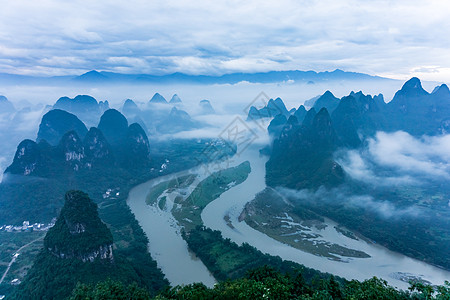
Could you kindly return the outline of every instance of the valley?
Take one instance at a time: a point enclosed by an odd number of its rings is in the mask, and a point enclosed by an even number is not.
[[[233,186],[207,205],[201,212],[201,222],[208,228],[219,231],[224,237],[240,245],[246,243],[263,252],[319,270],[350,279],[364,280],[376,276],[384,279],[394,286],[402,289],[409,287],[408,280],[414,279],[441,285],[449,277],[450,273],[422,262],[388,250],[371,242],[366,238],[341,228],[336,222],[314,215],[322,221],[310,225],[306,232],[314,230],[315,242],[311,241],[309,237],[304,240],[304,245],[295,247],[290,246],[297,242],[292,239],[286,239],[284,231],[276,230],[270,232],[263,229],[247,225],[253,219],[242,220],[242,213],[246,205],[252,201],[258,193],[264,190],[264,158],[257,155],[254,148],[238,159],[233,158],[234,164],[249,160],[251,171],[248,177],[243,183]],[[168,177],[147,182],[147,193],[141,192],[141,198],[131,196],[127,201],[149,238],[151,245],[159,245],[158,250],[150,248],[151,253],[170,280],[170,274],[164,270],[172,265],[174,269],[182,262],[180,255],[170,256],[169,253],[174,251],[172,243],[167,243],[167,248],[161,247],[160,233],[156,229],[167,225],[177,237],[178,241],[182,240],[183,227],[192,228],[192,224],[186,218],[198,214],[193,212],[199,208],[191,205],[191,211],[183,217],[178,216],[178,220],[170,213],[172,205],[167,205],[165,210],[159,209],[156,204],[150,205],[144,210],[143,206],[150,187],[158,182],[167,182],[175,177]],[[171,193],[178,193],[188,197],[195,189],[199,181],[192,183],[190,187],[184,187],[180,189],[171,189]],[[261,222],[268,222],[277,217],[276,213],[272,214],[267,211]],[[190,260],[189,251],[184,242],[180,249],[186,253],[185,257]],[[201,173],[200,169],[190,169],[189,174]],[[191,283],[193,271],[184,279]],[[166,203],[171,203],[176,197],[167,197]],[[310,247],[317,244],[325,245],[322,247]],[[151,228],[145,225],[152,221]],[[129,195],[135,195],[135,189]],[[177,176],[185,176],[185,172]],[[291,226],[299,226],[293,222]],[[178,261],[174,262],[176,256]]]
[[[62,298],[70,294],[78,281],[87,284],[109,278],[119,278],[123,284],[135,282],[154,296],[170,284],[175,289],[200,283],[212,289],[228,280],[240,280],[256,269],[268,266],[288,276],[300,276],[311,286],[334,280],[344,287],[351,282],[365,284],[373,275],[395,288],[406,290],[411,284],[442,285],[450,275],[446,270],[448,241],[448,188],[445,184],[447,169],[447,135],[426,136],[417,128],[411,129],[416,135],[398,129],[402,126],[380,118],[380,111],[393,115],[401,113],[395,106],[403,94],[418,92],[425,103],[450,96],[450,91],[441,85],[438,94],[424,92],[418,79],[412,78],[396,95],[394,104],[386,104],[380,95],[374,97],[354,92],[340,99],[328,91],[311,103],[308,110],[303,106],[288,110],[281,98],[271,99],[261,107],[249,106],[246,122],[242,114],[224,116],[219,127],[206,125],[205,120],[220,119],[208,100],[199,101],[204,114],[192,118],[184,109],[182,100],[175,94],[169,102],[159,93],[155,93],[146,106],[138,105],[128,98],[123,105],[122,113],[89,96],[63,97],[42,118],[36,140],[25,139],[21,142],[0,186],[0,202],[7,208],[0,211],[0,218],[7,224],[15,224],[31,215],[36,226],[64,212],[72,193],[83,199],[90,198],[85,205],[98,207],[99,219],[90,225],[103,238],[83,239],[79,244],[77,234],[84,232],[87,223],[58,223],[59,228],[50,228],[47,234],[55,239],[47,248],[36,242],[34,250],[19,260],[5,261],[0,270],[13,266],[6,274],[23,278],[24,282],[16,286],[3,284],[0,290],[9,293],[32,293]],[[69,277],[61,273],[52,281],[43,281],[42,272],[51,273],[54,266],[71,269]],[[61,106],[93,122],[99,118],[98,126],[89,128],[76,115],[57,108]],[[215,138],[182,138],[178,135],[202,134],[202,130]],[[426,129],[439,131],[442,125],[438,119]],[[402,140],[419,146],[414,152],[403,146]],[[113,265],[96,260],[98,255],[115,261]],[[414,162],[419,168],[401,164],[402,160]],[[86,104],[96,112],[90,115]],[[60,196],[66,192],[66,204]],[[441,112],[436,118],[445,118]]]

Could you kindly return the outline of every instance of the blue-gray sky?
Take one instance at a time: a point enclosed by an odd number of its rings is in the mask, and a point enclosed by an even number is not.
[[[164,74],[178,72],[193,74],[220,74],[234,72],[248,72],[278,70],[310,70],[321,71],[339,69],[404,79],[414,75],[426,80],[450,81],[450,1],[382,0],[331,0],[309,1],[300,0],[254,1],[134,1],[108,1],[0,0],[0,73],[39,75],[56,75],[79,74],[92,69],[128,73]]]

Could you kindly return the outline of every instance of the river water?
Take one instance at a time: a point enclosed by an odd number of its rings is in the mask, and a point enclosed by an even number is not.
[[[405,289],[410,285],[399,278],[411,276],[419,277],[434,284],[441,284],[450,279],[450,273],[441,269],[425,263],[388,250],[384,247],[361,240],[356,240],[346,237],[333,229],[337,224],[327,218],[325,222],[328,226],[320,232],[324,240],[339,244],[354,249],[363,251],[371,256],[370,258],[346,258],[342,261],[331,260],[325,257],[318,256],[299,250],[275,240],[249,226],[244,222],[239,222],[238,218],[246,203],[254,199],[255,195],[266,187],[265,182],[265,166],[266,158],[260,157],[256,147],[250,148],[237,157],[233,157],[228,166],[234,166],[247,160],[251,163],[251,172],[246,181],[228,190],[204,209],[201,216],[205,226],[221,231],[223,236],[239,244],[246,242],[261,251],[273,255],[277,255],[286,260],[290,260],[321,271],[331,273],[349,279],[363,280],[375,276],[385,279],[391,285],[400,288]],[[195,168],[188,171],[170,175],[151,180],[132,189],[129,195],[128,204],[148,237],[150,242],[150,252],[168,279],[173,284],[186,284],[194,282],[202,282],[211,287],[216,282],[201,261],[194,257],[188,250],[187,245],[180,235],[180,229],[169,210],[161,211],[155,206],[149,206],[145,204],[146,197],[151,187],[163,181],[190,173],[199,174],[199,179],[194,182],[188,190],[192,191],[198,181],[205,176],[200,168]],[[224,216],[229,216],[234,229],[227,225]],[[172,202],[168,196],[168,203]]]
[[[246,242],[261,251],[273,255],[277,255],[286,260],[290,260],[321,271],[331,273],[349,279],[363,280],[376,276],[384,279],[393,286],[404,289],[410,285],[398,278],[402,276],[417,276],[429,281],[434,284],[441,284],[450,279],[450,273],[441,269],[425,263],[388,250],[381,246],[360,240],[355,240],[338,233],[334,228],[337,224],[326,218],[327,228],[319,232],[324,239],[331,242],[341,244],[353,249],[364,251],[372,257],[368,258],[346,258],[344,262],[332,260],[302,251],[277,241],[249,226],[244,222],[239,222],[238,218],[246,203],[254,198],[256,194],[265,188],[265,163],[267,159],[258,155],[254,150],[249,149],[239,160],[250,160],[252,170],[247,180],[241,184],[225,192],[219,198],[208,205],[202,212],[202,219],[206,227],[221,231],[223,236],[239,244]],[[227,214],[229,217],[234,229],[227,225],[223,218]]]
[[[196,282],[202,282],[207,286],[212,287],[216,281],[207,269],[205,265],[188,250],[187,244],[182,238],[180,232],[180,228],[170,212],[170,210],[161,210],[156,206],[151,206],[146,204],[146,198],[151,188],[159,183],[181,176],[189,174],[189,170],[165,176],[159,177],[139,185],[130,190],[127,202],[139,223],[148,237],[149,241],[149,250],[151,255],[156,261],[158,266],[172,285],[190,284]],[[171,203],[170,198],[166,203]],[[198,172],[198,169],[191,170]]]

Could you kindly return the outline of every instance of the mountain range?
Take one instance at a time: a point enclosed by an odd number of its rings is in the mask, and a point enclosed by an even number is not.
[[[55,108],[43,116],[37,138],[37,142],[27,139],[21,142],[18,147],[12,164],[5,170],[5,174],[15,174],[29,176],[51,177],[62,172],[76,172],[82,169],[101,168],[110,168],[119,164],[127,168],[139,167],[144,168],[150,164],[150,147],[147,135],[139,124],[135,123],[128,126],[128,121],[121,113],[114,109],[109,109],[103,114],[97,127],[91,127],[88,131],[84,124],[73,114]]]
[[[365,137],[370,137],[378,131],[384,131],[391,132],[401,130],[405,131],[414,136],[445,134],[449,132],[450,118],[450,91],[445,84],[436,87],[432,93],[426,92],[422,87],[419,78],[412,78],[406,82],[396,94],[391,102],[385,103],[382,94],[375,96],[365,95],[361,92],[352,92],[348,95],[338,100],[329,90],[312,102],[312,108],[307,112],[303,105],[293,112],[288,112],[281,99],[270,100],[265,108],[258,109],[251,107],[248,116],[249,120],[265,117],[274,117],[268,128],[272,141],[270,158],[267,164],[267,184],[275,186],[281,185],[296,189],[309,188],[317,188],[322,185],[331,186],[342,183],[345,174],[337,162],[333,161],[333,153],[337,148],[344,147],[350,149],[359,147]]]
[[[448,233],[448,186],[446,175],[424,178],[417,175],[412,170],[404,173],[414,179],[409,182],[389,181],[396,172],[390,165],[378,164],[365,156],[369,152],[382,160],[389,159],[380,147],[374,153],[371,145],[379,135],[410,136],[411,140],[442,140],[449,134],[450,106],[450,91],[445,84],[438,86],[430,93],[424,90],[418,77],[406,81],[390,103],[385,103],[382,95],[373,96],[352,92],[338,100],[329,91],[317,99],[306,113],[302,106],[288,116],[280,114],[273,118],[268,128],[271,139],[270,147],[264,148],[260,152],[269,156],[266,166],[266,184],[284,193],[297,211],[311,210],[365,236],[390,249],[445,268],[450,268]],[[410,151],[397,157],[400,163],[407,161],[414,151],[424,151],[413,144],[398,145],[392,142],[383,143],[383,148],[404,147]],[[355,154],[354,173],[347,173],[350,164],[342,156],[347,157]],[[427,158],[426,163],[438,163],[445,168],[446,164],[437,153],[436,158]],[[422,162],[411,159],[409,168],[419,167]],[[417,215],[399,212],[413,209]],[[371,175],[364,178],[367,169]],[[443,149],[429,147],[438,152]],[[435,233],[432,228],[443,230]]]
[[[371,80],[380,82],[383,81],[394,81],[391,79],[369,75],[362,73],[348,72],[337,69],[331,72],[327,71],[323,72],[293,70],[291,71],[276,71],[252,73],[233,73],[221,75],[192,75],[181,73],[176,73],[164,75],[136,74],[125,74],[110,72],[93,70],[78,76],[35,77],[26,75],[20,75],[0,73],[0,81],[7,83],[13,83],[19,81],[23,83],[45,84],[47,82],[51,82],[78,84],[104,84],[121,82],[141,84],[142,83],[179,83],[202,84],[234,84],[245,81],[255,83],[268,83],[294,81],[312,84],[316,82],[324,82],[336,80]]]

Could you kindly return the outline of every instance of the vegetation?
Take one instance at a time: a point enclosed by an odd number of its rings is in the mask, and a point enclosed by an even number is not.
[[[205,140],[183,140],[172,143],[164,142],[153,142],[151,149],[151,166],[139,169],[134,168],[129,170],[113,164],[106,164],[88,169],[81,169],[77,171],[63,169],[50,178],[27,177],[14,175],[7,175],[12,179],[0,185],[0,223],[5,224],[20,224],[25,220],[32,222],[48,222],[57,215],[63,205],[63,196],[66,190],[83,190],[98,206],[98,212],[101,219],[105,222],[112,234],[114,242],[114,252],[115,262],[124,261],[128,267],[124,270],[114,271],[121,275],[114,278],[127,284],[133,282],[146,289],[153,295],[169,284],[148,252],[148,239],[126,203],[129,190],[138,184],[159,176],[193,167],[199,163],[197,159],[209,142]],[[40,271],[36,270],[34,276],[41,275],[45,278],[52,278],[55,274],[60,275],[67,279],[70,274],[59,274],[49,267],[52,262],[49,258],[36,257],[37,251],[29,254],[28,260],[39,259],[44,265],[48,264],[49,268],[45,268]],[[79,271],[86,274],[86,280],[75,280],[92,284],[107,277],[90,275],[91,271],[87,269]],[[1,291],[7,295],[13,291],[9,286]],[[64,292],[70,292],[73,287],[65,286]],[[108,196],[104,193],[108,190],[115,191]],[[226,153],[233,153],[226,146]],[[41,285],[38,292],[45,292]],[[160,169],[164,163],[166,168]]]
[[[45,232],[39,231],[11,232],[6,232],[2,231],[0,234],[0,277],[3,275],[14,254],[22,247],[26,246],[19,252],[20,254],[12,265],[7,275],[4,280],[4,285],[0,285],[0,294],[7,294],[5,290],[11,281],[16,278],[22,281],[25,273],[32,267],[34,257],[38,254],[43,245],[43,241]]]
[[[305,267],[293,262],[288,261],[284,261],[279,257],[264,254],[255,248],[245,243],[240,246],[228,239],[224,239],[219,231],[214,231],[208,228],[199,226],[184,235],[188,245],[203,262],[216,279],[221,280],[234,279],[242,277],[249,270],[266,265],[273,267],[281,271],[290,273],[300,269],[306,281],[311,282],[315,277],[320,278],[328,278],[330,275]]]
[[[55,254],[64,253],[66,256],[70,254],[75,256],[84,254],[95,250],[101,246],[110,245],[114,242],[110,231],[100,219],[97,210],[97,205],[90,200],[87,194],[80,191],[68,191],[65,197],[66,201],[54,226],[47,233],[44,240],[44,248],[52,250]]]
[[[304,119],[302,126],[288,126],[280,137],[274,140],[270,158],[266,164],[266,181],[269,186],[284,186],[296,189],[310,188],[315,189],[322,185],[329,187],[335,186],[341,184],[345,178],[343,170],[340,165],[335,162],[333,158],[333,153],[337,148],[339,144],[338,137],[331,123],[331,119],[326,108],[322,108],[316,115],[312,109]],[[304,124],[310,122],[307,120],[311,120],[311,124]]]
[[[223,193],[232,187],[241,183],[246,180],[250,171],[250,163],[246,161],[237,166],[218,171],[212,174],[198,184],[194,190],[187,199],[178,202],[179,206],[173,208],[172,213],[177,220],[184,228],[184,230],[189,231],[199,225],[202,225],[201,214],[202,210],[211,202],[218,198]]]
[[[410,299],[419,300],[423,299],[430,300],[434,299],[439,300],[450,299],[450,283],[448,282],[443,286],[434,287],[425,285],[413,284],[409,291],[399,291],[387,285],[386,281],[374,277],[362,282],[354,280],[347,282],[339,282],[333,276],[326,279],[317,279],[310,283],[306,282],[300,272],[288,273],[280,272],[270,266],[264,266],[248,271],[244,276],[233,280],[221,281],[211,289],[200,283],[196,283],[167,289],[153,299],[223,299],[272,299],[289,300],[293,299],[316,300],[330,299],[351,300],[406,300]],[[109,280],[94,285],[78,285],[72,294],[70,300],[91,299],[95,300],[106,299],[151,299],[150,295],[133,284],[126,286],[119,282]]]
[[[113,241],[111,232],[100,219],[97,212],[97,205],[93,203],[85,193],[78,191],[69,191],[66,195],[66,201],[55,225],[47,232],[44,243],[45,245],[37,257],[30,271],[18,290],[11,297],[17,299],[64,299],[69,296],[77,282],[93,283],[111,278],[125,282],[137,282],[153,291],[159,286],[153,286],[144,281],[140,273],[133,266],[132,262],[119,254],[113,255],[112,245]],[[150,279],[162,281],[161,274],[154,268],[149,270],[155,277]]]
[[[392,250],[450,270],[450,215],[448,211],[448,196],[450,192],[447,179],[433,182],[426,176],[414,178],[418,181],[408,185],[398,183],[394,186],[377,188],[377,182],[383,185],[383,179],[392,176],[392,169],[387,168],[380,170],[369,161],[364,167],[382,176],[373,178],[373,183],[363,184],[353,182],[336,161],[336,152],[355,149],[364,153],[366,145],[377,131],[394,131],[401,130],[418,137],[425,135],[435,136],[447,132],[446,121],[449,115],[450,93],[447,86],[443,85],[430,94],[423,89],[418,78],[411,78],[395,95],[393,100],[386,104],[381,96],[367,96],[359,92],[342,98],[330,118],[323,109],[316,114],[313,109],[309,110],[302,124],[285,124],[271,146],[270,158],[266,165],[266,181],[269,186],[276,187],[282,186],[294,189],[309,189],[312,199],[301,201],[292,200],[297,212],[310,211],[330,218],[350,229],[363,235]],[[374,208],[369,201],[361,201],[357,206],[346,199],[354,195],[369,196],[390,206],[386,215],[381,207]],[[318,197],[313,194],[322,186],[326,188],[319,191],[327,196]]]
[[[70,296],[69,300],[84,300],[88,299],[97,300],[109,299],[124,300],[140,300],[151,299],[150,295],[148,291],[144,289],[139,287],[136,283],[125,285],[119,281],[114,281],[108,278],[108,280],[100,282],[96,284],[83,284],[79,283],[73,291],[71,296]]]

